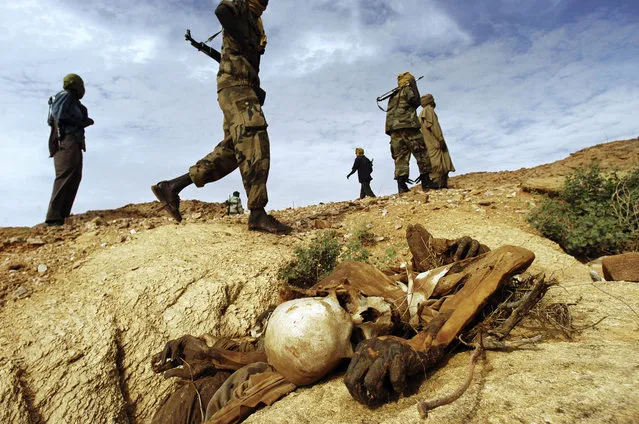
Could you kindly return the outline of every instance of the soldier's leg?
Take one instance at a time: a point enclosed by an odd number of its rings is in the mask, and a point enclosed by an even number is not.
[[[70,134],[62,140],[60,144],[60,150],[54,154],[54,165],[56,174],[51,197],[45,222],[50,225],[61,225],[69,215],[77,193],[82,176],[83,157],[80,146]]]
[[[224,139],[217,145],[213,151],[200,160],[194,165],[190,167],[188,173],[167,181],[162,181],[151,187],[154,194],[159,201],[164,204],[165,208],[179,223],[182,219],[179,209],[180,199],[178,194],[183,189],[193,183],[198,187],[202,187],[207,183],[218,180],[227,175],[237,168],[232,139],[226,121],[224,123]]]
[[[268,201],[268,196],[266,187],[270,166],[270,143],[266,129],[267,123],[257,97],[253,89],[247,86],[226,88],[218,93],[218,99],[226,120],[229,124],[229,129],[235,152],[235,158],[239,167],[247,196],[247,206],[251,211],[249,218],[249,229],[277,233],[283,233],[290,232],[290,228],[280,223],[274,218],[266,214],[264,209]]]
[[[364,194],[365,196],[374,197],[372,198],[376,197],[372,190],[370,186],[370,182],[362,184],[364,190]]]
[[[359,183],[361,184],[360,193],[359,199],[363,199],[366,195],[365,187],[365,183]]]
[[[397,181],[398,187],[398,191],[400,194],[409,191],[407,184],[409,177],[409,170],[410,150],[405,138],[405,130],[398,130],[391,133],[391,142],[390,140],[391,155],[395,164],[395,169],[394,176]]]
[[[420,130],[417,129],[413,130],[406,130],[406,135],[407,143],[411,152],[416,159],[420,173],[420,177],[423,190],[434,187],[430,177],[430,173],[432,172],[432,167],[428,151],[422,134]]]

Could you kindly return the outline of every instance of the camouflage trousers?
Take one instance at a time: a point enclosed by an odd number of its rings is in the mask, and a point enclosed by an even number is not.
[[[394,178],[405,176],[409,177],[409,161],[412,153],[417,162],[420,174],[429,174],[432,169],[428,152],[425,145],[423,135],[419,129],[401,129],[391,132],[391,137],[390,144],[391,154],[395,164]]]
[[[188,170],[191,179],[197,187],[201,187],[210,182],[219,180],[239,167],[247,196],[249,209],[255,209],[264,208],[268,201],[266,185],[270,166],[270,147],[265,117],[254,90],[248,86],[237,86],[223,89],[218,94],[218,102],[224,114],[224,139],[216,146],[214,150],[199,161]]]

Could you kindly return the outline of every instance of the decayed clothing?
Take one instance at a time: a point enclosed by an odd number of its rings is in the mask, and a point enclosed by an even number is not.
[[[258,25],[258,18],[250,9],[246,0],[222,0],[215,11],[223,27],[223,37],[221,59],[217,80],[218,102],[224,114],[224,139],[215,147],[214,151],[206,156],[189,169],[190,179],[199,187],[220,179],[239,167],[248,199],[247,205],[250,210],[264,208],[269,200],[266,187],[270,166],[270,144],[266,129],[267,123],[256,92],[259,87],[259,68],[260,56],[263,52],[261,44],[262,34]]]
[[[267,124],[261,107],[254,90],[247,86],[234,86],[223,90],[218,93],[218,101],[224,114],[224,138],[215,148],[213,152],[208,154],[189,169],[190,177],[197,187],[201,187],[210,182],[216,181],[222,178],[239,167],[248,199],[247,204],[249,209],[255,209],[264,208],[268,201],[266,185],[270,166],[270,145],[268,135],[266,131]]]
[[[391,131],[391,138],[390,145],[391,155],[395,164],[394,178],[405,177],[409,177],[409,163],[412,152],[417,162],[420,174],[428,174],[432,171],[429,155],[424,142],[420,129],[408,128],[406,129]]]
[[[447,149],[437,115],[432,105],[428,105],[423,108],[420,114],[421,129],[428,152],[432,168],[430,175],[431,179],[443,186],[442,184],[446,178],[449,172],[455,171],[448,149]]]

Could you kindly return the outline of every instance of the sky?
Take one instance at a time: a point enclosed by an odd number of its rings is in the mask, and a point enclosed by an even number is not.
[[[259,72],[267,97],[264,107],[271,146],[271,168],[268,184],[269,210],[357,198],[360,191],[356,176],[346,179],[355,158],[354,149],[361,146],[374,161],[372,188],[378,196],[396,193],[388,136],[384,132],[385,114],[377,108],[375,98],[396,86],[397,74],[407,71],[424,78],[417,83],[422,94],[433,93],[437,104],[436,109],[457,173],[510,170],[552,162],[591,145],[639,136],[639,2],[630,0],[352,0],[272,0],[262,18],[269,42]],[[87,129],[83,177],[72,213],[114,208],[154,200],[150,185],[183,174],[222,139],[222,114],[216,98],[216,62],[191,47],[183,38],[188,27],[196,40],[204,40],[221,28],[213,12],[217,0],[93,0],[25,0],[0,2],[0,220],[0,226],[33,226],[44,220],[55,174],[48,152],[47,99],[61,89],[63,75],[74,72],[83,77],[87,93],[82,100],[96,124]],[[238,170],[223,179],[199,189],[191,185],[180,194],[182,198],[221,203],[236,189],[247,202]],[[418,177],[416,162],[411,159],[411,178]],[[220,38],[211,42],[219,50]]]

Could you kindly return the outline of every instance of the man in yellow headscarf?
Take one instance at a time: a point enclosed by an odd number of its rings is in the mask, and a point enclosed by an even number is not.
[[[266,46],[266,38],[260,17],[268,5],[268,0],[221,0],[214,12],[223,28],[222,50],[217,79],[218,102],[224,114],[224,138],[213,151],[190,168],[188,173],[168,181],[162,181],[151,187],[153,193],[175,219],[181,221],[178,192],[193,183],[198,187],[219,180],[239,167],[247,195],[250,212],[248,223],[249,230],[281,234],[289,233],[292,229],[264,211],[268,200],[266,185],[270,166],[270,148],[266,121],[262,108],[264,93],[260,86],[259,72],[260,60]]]
[[[390,97],[387,110],[385,132],[391,137],[390,144],[392,157],[395,163],[395,179],[398,185],[399,194],[410,191],[407,185],[409,178],[409,162],[411,154],[415,156],[419,169],[423,190],[427,190],[431,184],[429,175],[431,171],[431,165],[428,153],[420,129],[420,124],[415,110],[420,106],[420,96],[415,79],[410,73],[406,72],[398,75],[398,87]]]

